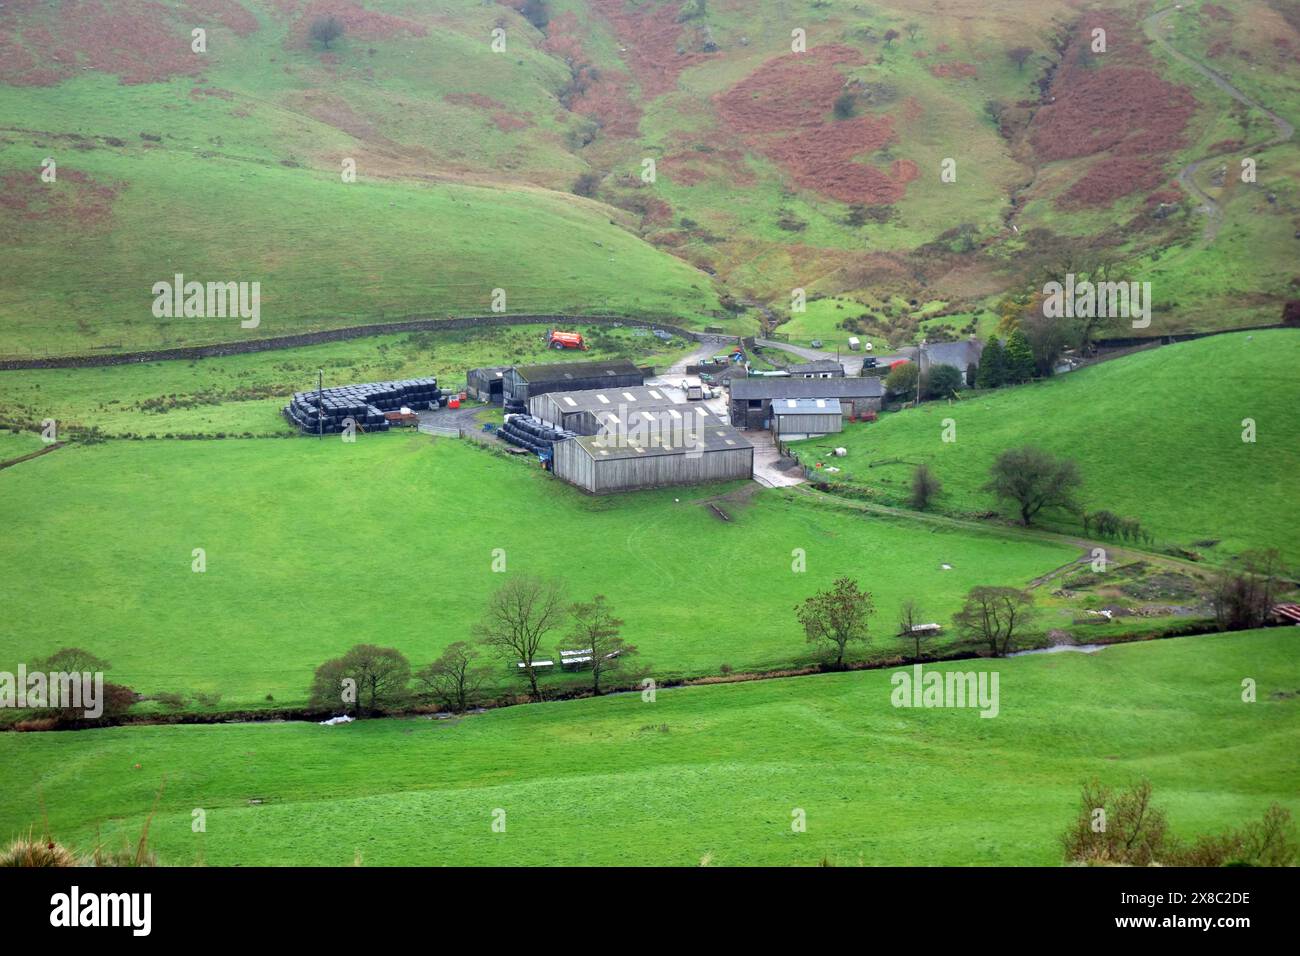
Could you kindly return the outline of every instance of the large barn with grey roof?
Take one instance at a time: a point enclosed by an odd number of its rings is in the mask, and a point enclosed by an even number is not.
[[[790,400],[837,400],[842,417],[879,410],[884,396],[883,382],[876,377],[842,377],[819,379],[784,377],[748,377],[731,381],[729,392],[731,422],[737,427],[748,429],[766,429],[773,425],[774,404]]]

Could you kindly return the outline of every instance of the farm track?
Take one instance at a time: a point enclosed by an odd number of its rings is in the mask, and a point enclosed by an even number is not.
[[[1211,82],[1217,89],[1244,105],[1267,115],[1277,128],[1277,136],[1248,148],[1254,151],[1262,150],[1289,141],[1294,135],[1295,127],[1283,117],[1246,96],[1223,75],[1174,47],[1162,34],[1160,29],[1170,16],[1178,12],[1176,7],[1167,7],[1153,13],[1143,21],[1144,32],[1170,57]],[[1195,175],[1204,164],[1246,150],[1246,146],[1207,155],[1188,164],[1179,171],[1177,178],[1180,185],[1199,200],[1207,217],[1200,244],[1202,248],[1213,242],[1222,223],[1223,208],[1196,183]]]
[[[41,457],[65,446],[66,442],[59,441],[25,455],[5,461],[0,462],[0,471],[27,461]]]
[[[805,484],[790,488],[795,493],[832,502],[837,505],[869,513],[956,530],[986,534],[994,534],[1021,540],[1031,540],[1077,547],[1082,552],[1075,565],[1090,561],[1093,549],[1104,549],[1109,564],[1132,560],[1141,560],[1183,573],[1204,575],[1206,566],[1190,561],[1159,553],[1042,529],[1019,527],[921,512],[847,498]],[[1064,567],[1055,569],[1033,583],[1040,584],[1063,571]]]

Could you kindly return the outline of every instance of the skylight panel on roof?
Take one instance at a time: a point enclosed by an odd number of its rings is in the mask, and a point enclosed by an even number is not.
[[[648,392],[649,395],[656,399],[662,399],[663,396],[657,391],[653,389],[649,389]]]
[[[597,393],[596,397],[601,403],[605,404],[609,404],[610,400],[603,394]]]
[[[623,395],[624,399],[630,402],[636,401],[636,397],[632,393],[624,391]]]
[[[576,407],[577,403],[571,396],[565,396],[564,401],[571,407]]]

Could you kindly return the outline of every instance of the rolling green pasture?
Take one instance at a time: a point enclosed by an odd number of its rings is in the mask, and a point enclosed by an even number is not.
[[[1300,519],[1300,427],[1294,410],[1300,405],[1300,380],[1292,369],[1300,348],[1300,330],[1227,334],[1149,350],[1041,382],[989,392],[966,392],[958,403],[928,403],[869,424],[850,424],[836,439],[813,439],[795,446],[806,460],[832,445],[846,446],[850,454],[834,463],[844,471],[835,478],[889,504],[906,501],[913,465],[928,462],[945,487],[938,508],[955,512],[982,512],[994,507],[994,501],[982,488],[996,454],[1007,448],[1030,443],[1077,461],[1084,480],[1082,498],[1089,510],[1106,509],[1138,518],[1164,543],[1182,545],[1218,558],[1248,548],[1277,547],[1291,564],[1300,561],[1300,544],[1291,530]],[[1244,419],[1256,421],[1256,442],[1242,442]],[[956,423],[956,441],[945,444],[941,435],[947,418]]]
[[[506,310],[515,313],[604,311],[645,315],[670,315],[687,324],[708,320],[714,295],[709,277],[610,224],[610,210],[585,199],[537,190],[514,191],[448,184],[406,185],[362,179],[347,185],[334,175],[273,165],[249,165],[182,153],[163,156],[107,148],[70,156],[66,166],[102,182],[130,183],[112,203],[113,242],[102,229],[49,219],[12,222],[5,228],[16,240],[5,248],[8,279],[0,292],[0,353],[19,357],[143,349],[267,337],[402,319],[407,315],[488,314],[497,288],[504,289]],[[178,273],[193,281],[259,281],[261,302],[259,327],[242,329],[239,318],[155,318],[152,286]],[[38,169],[44,150],[23,146],[6,151],[6,163]]]
[[[1091,777],[1120,788],[1147,777],[1175,835],[1184,838],[1233,828],[1275,802],[1299,812],[1300,671],[1291,630],[1279,629],[1117,646],[1092,655],[1063,654],[937,666],[939,670],[991,668],[999,673],[999,716],[987,720],[971,709],[894,709],[889,670],[664,690],[650,703],[637,694],[510,708],[459,720],[387,719],[336,727],[297,723],[119,728],[71,733],[0,734],[0,837],[42,828],[77,848],[133,841],[161,783],[167,782],[148,834],[163,863],[223,865],[525,865],[814,865],[824,859],[839,865],[1059,865],[1059,836],[1076,813],[1080,784]],[[1241,702],[1244,677],[1257,681],[1258,702]],[[806,833],[791,832],[793,810],[806,813]],[[206,833],[191,831],[196,808],[206,812]],[[495,810],[505,811],[505,833],[491,831]]]
[[[716,674],[725,663],[739,670],[782,667],[814,660],[792,612],[797,602],[843,573],[854,575],[874,594],[879,611],[871,657],[898,655],[894,614],[903,600],[913,597],[944,621],[974,584],[1023,584],[1078,557],[1062,545],[914,526],[775,491],[755,491],[749,483],[590,498],[527,463],[455,440],[392,433],[362,437],[353,445],[334,439],[151,441],[75,445],[0,472],[0,520],[14,531],[0,547],[0,602],[7,608],[0,638],[0,670],[74,644],[110,660],[113,678],[146,693],[221,694],[220,709],[301,705],[315,665],[362,641],[400,648],[418,666],[469,634],[502,576],[491,571],[494,549],[504,549],[508,570],[560,577],[576,599],[604,592],[626,621],[625,636],[641,650],[640,662],[662,678]],[[732,518],[725,523],[699,501],[731,489],[742,499],[722,504]],[[206,550],[206,572],[190,570],[195,548]],[[807,554],[806,573],[791,571],[799,547]],[[501,662],[498,688],[512,680]]]
[[[292,392],[316,388],[318,370],[323,370],[325,386],[436,374],[444,388],[464,385],[466,370],[480,366],[568,360],[631,359],[639,364],[666,365],[691,347],[678,337],[664,344],[644,330],[602,328],[577,324],[568,326],[586,335],[590,351],[560,355],[544,346],[545,325],[404,333],[371,337],[298,348],[185,361],[169,361],[101,367],[0,372],[0,426],[33,428],[49,417],[71,432],[93,426],[108,435],[280,435],[294,432],[280,414]]]
[[[776,332],[788,335],[790,343],[807,346],[814,340],[820,340],[824,348],[832,350],[838,347],[841,351],[848,352],[848,338],[856,333],[847,331],[839,325],[847,319],[858,317],[871,310],[861,303],[854,300],[832,297],[807,301],[804,313],[790,313],[790,319],[778,327]],[[861,334],[856,334],[862,343],[871,342],[875,348],[888,349],[888,342],[884,339]]]

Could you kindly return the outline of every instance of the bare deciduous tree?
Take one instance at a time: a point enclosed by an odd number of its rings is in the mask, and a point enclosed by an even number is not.
[[[992,656],[1004,656],[1014,648],[1016,639],[1033,620],[1035,612],[1034,597],[1030,592],[1008,587],[977,586],[970,591],[962,608],[953,618],[953,622],[962,636],[986,645]]]
[[[409,662],[398,650],[362,643],[353,647],[341,657],[327,661],[317,668],[311,692],[311,701],[314,706],[332,709],[341,705],[358,717],[390,710],[399,706],[407,700],[411,673]]]
[[[475,700],[488,675],[488,669],[474,666],[478,656],[477,650],[467,642],[456,642],[449,646],[439,658],[416,673],[415,678],[423,694],[447,709],[462,714]]]
[[[921,463],[914,469],[909,501],[912,507],[921,510],[925,510],[942,490],[942,483],[932,472],[927,464]]]
[[[1217,625],[1222,630],[1251,629],[1267,623],[1273,607],[1278,589],[1281,564],[1279,552],[1274,548],[1261,551],[1247,551],[1241,555],[1242,566],[1240,570],[1223,570],[1215,580],[1213,601]]]
[[[921,645],[924,640],[933,636],[932,632],[916,630],[917,625],[923,622],[924,613],[914,599],[908,599],[901,606],[899,612],[899,638],[912,641],[914,646],[914,655],[918,660],[921,656]]]
[[[1022,71],[1025,63],[1034,52],[1031,48],[1022,46],[1013,48],[1007,51],[1007,58],[1016,65],[1019,71]]]
[[[534,661],[545,637],[562,622],[565,607],[560,583],[529,576],[511,577],[491,598],[483,621],[474,630],[480,642],[493,648],[513,666],[520,662],[534,700],[541,700]]]
[[[603,595],[596,595],[592,602],[577,602],[569,608],[573,619],[571,639],[579,649],[590,649],[592,660],[592,686],[594,695],[601,694],[601,678],[620,669],[628,658],[637,654],[637,648],[627,643],[619,634],[624,621],[614,616]]]

